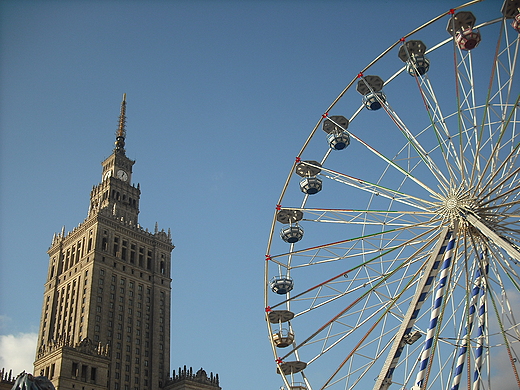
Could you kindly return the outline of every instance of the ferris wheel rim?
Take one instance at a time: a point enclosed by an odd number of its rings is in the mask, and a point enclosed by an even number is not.
[[[274,261],[275,258],[287,255],[282,253],[271,257],[271,242],[275,234],[276,218],[277,211],[282,209],[308,211],[310,210],[305,207],[306,198],[307,199],[309,195],[305,195],[301,208],[295,207],[282,208],[281,204],[283,200],[294,170],[301,159],[301,157],[307,146],[310,140],[314,135],[317,129],[323,121],[327,119],[328,113],[341,98],[344,94],[354,83],[357,78],[356,77],[337,98],[318,122],[315,127],[311,132],[311,134],[300,151],[291,169],[280,196],[273,220],[269,236],[266,260],[266,268],[265,273],[267,282],[268,265],[270,261]],[[493,239],[493,240],[500,243],[499,248],[505,249],[509,255],[519,261],[518,254],[518,249],[515,247],[505,239],[497,235]],[[486,225],[471,214],[468,214],[467,216],[472,226],[480,228],[480,232],[486,235]],[[298,358],[299,350],[298,352],[299,347],[278,358],[277,365],[280,371],[283,359],[294,353],[296,358]],[[268,315],[269,311],[277,307],[286,302],[285,301],[272,307],[267,305],[268,301],[267,296],[269,292],[268,286],[266,283],[265,288],[266,315]],[[449,223],[445,221],[444,222],[438,221],[437,230],[440,231],[447,231]],[[305,375],[305,368],[303,368],[302,375],[307,387],[310,389],[312,388]],[[291,248],[289,252],[292,255],[298,255],[302,253],[293,250],[293,244],[291,244]],[[377,57],[366,69],[370,68],[377,61],[384,56],[383,55]],[[503,19],[496,19],[493,21],[484,23],[478,26],[488,25]],[[457,8],[459,9],[478,2],[480,1],[473,1]],[[274,356],[278,356],[275,345],[271,342]],[[270,336],[273,332],[271,324],[268,320],[268,329]],[[435,212],[431,209],[423,213],[430,215],[435,215]],[[362,104],[359,109],[355,112],[354,117],[358,115],[363,108]],[[392,77],[391,81],[396,77],[398,73],[402,73],[405,68],[404,67]],[[397,45],[393,44],[387,51],[383,52],[384,55]],[[283,374],[282,376],[287,387],[290,386]],[[316,248],[312,248],[301,250],[302,251],[308,251]],[[324,389],[326,387],[329,382],[320,388]],[[330,211],[330,209],[322,209],[321,211]],[[440,19],[438,18],[434,18],[431,22]],[[380,382],[385,378],[379,378],[378,381]],[[369,212],[369,210],[357,210],[360,211]],[[313,209],[313,211],[320,211],[319,209]],[[497,207],[504,207],[502,204]],[[334,376],[329,379],[332,381]],[[331,243],[330,245],[337,244],[335,243]],[[451,37],[448,41],[452,41]],[[353,120],[352,116],[349,120]],[[514,202],[518,203],[518,199]],[[383,211],[388,213],[391,211]],[[293,370],[289,373],[293,374]],[[511,110],[512,115],[514,110]],[[407,36],[413,35],[411,33]],[[328,168],[321,168],[327,170],[327,169]],[[441,15],[445,16],[446,14]]]

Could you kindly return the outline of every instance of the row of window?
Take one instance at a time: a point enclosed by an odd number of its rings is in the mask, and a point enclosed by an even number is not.
[[[44,376],[51,380],[54,378],[55,370],[55,363],[53,363],[41,369],[40,372],[40,376]]]
[[[84,256],[92,251],[93,247],[93,230],[88,231],[88,238],[84,237],[60,252],[58,260],[55,255],[52,259],[52,263],[49,272],[49,280],[58,275],[68,270],[77,264]]]
[[[119,381],[129,382],[128,373],[133,372],[144,376],[141,382],[134,382],[143,386],[148,386],[148,368],[151,351],[151,334],[150,329],[152,297],[152,288],[129,278],[124,275],[113,274],[107,277],[106,269],[100,269],[98,281],[98,291],[97,299],[99,303],[96,308],[97,313],[95,331],[97,335],[103,328],[111,346],[114,369],[112,375],[113,389]],[[153,336],[158,344],[158,350],[164,350],[165,336],[164,316],[165,316],[166,295],[165,291],[159,291],[159,300],[158,314],[159,332]],[[159,364],[163,364],[164,358],[160,353]],[[109,295],[105,293],[106,283],[109,287]],[[104,302],[105,298],[109,298],[109,303]],[[108,309],[102,316],[103,308]],[[103,315],[107,315],[106,319],[102,319]],[[104,321],[106,326],[101,325]]]
[[[114,236],[112,242],[109,244],[108,232],[104,230],[104,235],[102,239],[101,247],[103,251],[112,253],[113,256],[151,271],[153,270],[153,254],[152,250],[147,249],[143,246],[137,247],[136,243],[129,242],[127,239]],[[161,254],[159,265],[159,272],[165,275],[169,273],[167,258],[165,254]],[[111,251],[109,247],[111,243]]]
[[[50,331],[47,329],[49,318],[52,314],[51,302],[50,300],[51,296],[47,294],[43,316],[42,343],[45,339],[45,335],[49,334],[52,338],[56,340],[60,338],[60,336],[73,335],[75,332],[76,323],[75,319],[77,314],[78,305],[77,304],[77,295],[80,284],[80,277],[78,277],[57,291],[56,302],[56,311],[54,319],[50,321],[55,323],[54,328]],[[86,288],[84,288],[82,302],[84,305],[85,301]],[[84,310],[84,306],[81,307],[82,314]],[[84,319],[81,316],[81,321]]]
[[[96,367],[90,367],[87,365],[76,362],[72,362],[71,375],[73,379],[79,379],[83,381],[89,381],[92,383],[96,383],[97,369]]]

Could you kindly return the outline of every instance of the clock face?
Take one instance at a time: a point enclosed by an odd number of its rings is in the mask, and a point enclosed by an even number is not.
[[[117,173],[117,178],[123,181],[127,181],[128,179],[128,174],[123,170],[118,170]]]
[[[107,180],[110,176],[111,178],[112,172],[111,170],[110,170],[106,172],[103,177],[103,180]]]

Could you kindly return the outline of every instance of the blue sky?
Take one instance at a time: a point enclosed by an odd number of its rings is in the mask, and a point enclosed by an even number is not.
[[[219,373],[224,390],[280,388],[264,324],[263,291],[264,255],[274,207],[297,152],[325,109],[352,78],[384,49],[417,26],[457,4],[450,1],[297,1],[293,0],[269,1],[0,1],[0,9],[0,336],[13,340],[38,331],[43,285],[49,263],[46,253],[54,232],[69,231],[87,216],[90,189],[101,180],[101,161],[112,152],[122,93],[127,93],[127,155],[136,161],[132,179],[142,187],[140,223],[145,228],[171,228],[175,249],[172,255],[172,318],[171,369],[186,365]],[[476,5],[472,12],[499,16],[500,0]],[[429,37],[432,43],[447,38],[444,21],[438,35]],[[396,70],[402,65],[397,58],[387,64]],[[3,355],[0,362],[8,368],[12,357]],[[407,96],[395,97],[406,103]]]

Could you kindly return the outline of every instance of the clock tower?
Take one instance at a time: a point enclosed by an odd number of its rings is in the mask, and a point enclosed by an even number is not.
[[[157,223],[154,230],[143,229],[138,223],[140,192],[140,186],[131,184],[134,161],[126,156],[125,148],[126,96],[123,96],[114,148],[111,155],[102,162],[101,182],[92,188],[87,218],[68,233],[63,229],[53,237],[49,251],[49,267],[44,289],[43,303],[34,373],[47,376],[58,390],[164,390],[172,380],[169,374],[170,358],[171,252],[174,248],[169,231],[159,230]]]
[[[102,182],[92,189],[89,214],[97,212],[102,209],[109,209],[114,216],[130,223],[136,225],[138,220],[140,190],[139,186],[135,187],[130,185],[132,176],[132,167],[135,162],[127,157],[125,153],[126,123],[126,94],[124,94],[121,109],[118,128],[116,132],[116,136],[115,147],[112,154],[102,162]]]

